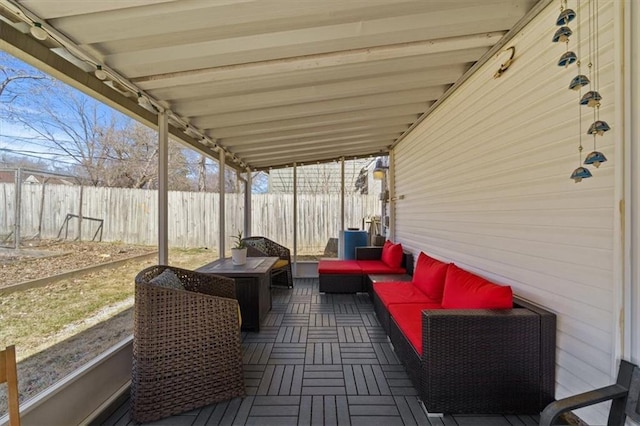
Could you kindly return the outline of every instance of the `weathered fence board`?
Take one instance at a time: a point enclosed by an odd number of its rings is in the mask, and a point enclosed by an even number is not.
[[[48,184],[43,187],[39,184],[23,184],[22,191],[21,231],[23,238],[56,238],[68,214],[80,214],[80,199],[82,199],[82,216],[104,220],[102,240],[147,245],[157,244],[157,191],[149,190],[95,187],[84,187]],[[169,218],[169,244],[176,247],[218,247],[219,205],[219,193],[180,192],[171,191],[168,198]],[[341,225],[339,194],[300,194],[298,198],[298,250],[300,254],[321,253],[330,237],[336,238]],[[254,194],[252,198],[252,234],[267,236],[289,247],[293,247],[293,194]],[[347,227],[362,227],[362,219],[380,213],[380,203],[377,196],[349,194],[345,196],[345,223]],[[231,237],[243,228],[244,194],[225,194],[226,244],[228,249],[231,245]],[[9,235],[14,229],[15,184],[0,184],[0,237]],[[81,230],[83,240],[91,240],[98,229],[98,222],[83,220]],[[74,218],[69,221],[67,238],[72,239],[78,238],[79,220]]]

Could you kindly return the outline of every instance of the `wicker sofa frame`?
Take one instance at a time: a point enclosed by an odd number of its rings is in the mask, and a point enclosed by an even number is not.
[[[509,310],[425,310],[422,314],[422,329],[423,353],[421,357],[399,328],[395,320],[391,317],[389,336],[396,352],[409,374],[427,410],[431,413],[468,413],[537,414],[549,403],[554,400],[555,374],[555,341],[556,319],[555,314],[514,297],[514,308]]]
[[[166,266],[153,266],[140,271],[135,279],[134,331],[131,395],[131,416],[134,421],[140,423],[150,422],[224,400],[246,396],[243,373],[238,302],[235,298],[235,283],[233,279]],[[184,286],[185,290],[161,287],[149,282],[161,273],[168,268],[176,274]]]
[[[271,276],[271,284],[275,286],[285,286],[289,288],[293,288],[293,276],[292,271],[290,250],[286,247],[279,244],[265,237],[259,236],[247,237],[242,240],[247,246],[247,256],[252,257],[278,257],[282,260],[286,260],[287,264],[282,267],[273,269]]]
[[[329,293],[348,293],[367,292],[371,293],[371,289],[368,288],[368,284],[367,273],[359,274],[319,274],[319,291]],[[382,247],[376,246],[355,247],[355,261],[360,260],[380,260],[382,255]],[[411,252],[403,251],[403,257],[401,265],[406,271],[406,274],[411,275],[413,270],[413,256]]]
[[[390,314],[377,294],[372,289],[370,292],[370,296],[372,299],[375,313],[382,327],[385,331],[388,336],[390,336]]]

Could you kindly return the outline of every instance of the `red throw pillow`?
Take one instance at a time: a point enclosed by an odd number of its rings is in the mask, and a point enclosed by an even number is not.
[[[513,307],[513,296],[511,286],[500,286],[474,274],[459,268],[454,264],[450,264],[447,270],[442,301],[443,308],[448,309],[508,309]]]
[[[431,299],[438,302],[442,302],[443,291],[445,284],[445,278],[449,264],[437,260],[430,257],[421,251],[417,261],[412,281],[417,288]]]
[[[392,268],[399,268],[401,265],[403,256],[403,252],[402,247],[400,243],[394,244],[387,240],[384,245],[382,251],[381,260],[388,266]]]

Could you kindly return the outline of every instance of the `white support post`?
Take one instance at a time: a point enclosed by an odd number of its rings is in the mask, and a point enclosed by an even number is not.
[[[385,175],[387,180],[389,193],[388,204],[388,213],[389,221],[388,234],[387,239],[394,241],[396,237],[395,232],[395,206],[396,208],[395,192],[394,159],[395,155],[393,150],[389,153],[388,162],[388,168]]]
[[[164,265],[168,264],[168,119],[166,111],[158,113],[158,209],[158,263]]]
[[[622,183],[616,182],[616,188],[622,188],[616,195],[617,206],[616,211],[621,220],[616,220],[616,235],[621,235],[622,243],[617,248],[618,253],[614,252],[614,257],[622,259],[621,272],[614,277],[614,282],[623,284],[616,292],[616,304],[613,312],[620,312],[621,317],[614,318],[614,327],[616,339],[616,355],[640,364],[640,183],[639,179],[640,149],[638,145],[640,138],[640,125],[637,119],[640,113],[640,86],[637,76],[640,71],[640,29],[640,5],[634,0],[627,0],[616,4],[617,19],[622,24],[613,45],[621,45],[624,50],[615,57],[616,74],[622,76],[621,83],[616,85],[616,98],[620,99],[615,108],[621,110],[614,128],[623,129],[621,133],[616,132],[616,169],[622,169],[621,176],[615,175]]]
[[[225,210],[225,162],[226,158],[225,153],[222,149],[219,149],[219,246],[218,244],[219,258],[222,259],[225,257],[225,227],[226,223]]]
[[[293,257],[292,274],[297,277],[297,255],[298,251],[297,244],[298,219],[297,196],[298,196],[297,189],[297,165],[295,162],[293,165]]]
[[[631,22],[629,26],[631,33],[629,40],[631,45],[629,55],[631,65],[625,69],[629,74],[631,100],[630,111],[628,115],[631,126],[631,137],[628,141],[633,151],[630,156],[630,162],[635,167],[630,167],[634,173],[630,181],[634,184],[629,193],[634,194],[631,203],[633,213],[631,217],[632,222],[630,227],[633,233],[631,238],[633,242],[631,265],[633,265],[633,277],[629,287],[633,290],[632,299],[632,313],[630,317],[630,335],[633,336],[631,358],[633,362],[640,363],[640,194],[640,174],[639,170],[640,160],[640,149],[638,145],[640,138],[640,124],[637,119],[640,115],[640,84],[637,77],[640,72],[640,5],[634,1],[628,1],[628,9],[631,14]]]
[[[245,204],[244,225],[244,229],[246,237],[252,236],[252,231],[251,227],[252,223],[251,219],[252,217],[252,174],[251,170],[246,170],[247,177],[245,181],[245,198],[244,202]]]
[[[341,166],[341,226],[340,230],[344,231],[346,229],[345,226],[345,160],[343,156],[340,160]]]

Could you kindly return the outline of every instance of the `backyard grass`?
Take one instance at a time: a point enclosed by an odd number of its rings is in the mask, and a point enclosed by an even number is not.
[[[154,258],[145,260],[132,260],[121,266],[60,281],[43,287],[3,294],[0,298],[0,346],[16,345],[20,399],[21,403],[29,399],[88,362],[132,334],[133,327],[134,277],[140,270],[158,262]],[[216,259],[216,252],[206,249],[171,249],[169,255],[169,264],[189,269],[194,269]],[[0,393],[0,416],[6,413],[6,401],[4,393]]]
[[[31,289],[8,294],[0,298],[0,320],[3,325],[0,330],[0,342],[5,345],[16,344],[18,361],[28,357],[129,308],[133,305],[134,284],[133,279],[140,270],[155,263],[155,258],[146,260],[134,260],[115,268],[86,274],[79,277],[64,280],[44,287]],[[215,259],[216,255],[207,249],[172,249],[169,254],[170,264],[190,269],[194,269]]]

